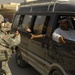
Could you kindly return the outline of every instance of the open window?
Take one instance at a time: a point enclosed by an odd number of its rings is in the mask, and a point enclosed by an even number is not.
[[[24,19],[23,24],[22,23],[23,29],[24,29],[28,27],[30,28],[32,16],[30,15],[26,15]]]
[[[59,19],[57,20],[57,25],[55,25],[56,28],[58,28],[58,27],[60,28],[58,31],[56,30],[56,32],[54,34],[53,38],[56,42],[60,42],[59,39],[57,35],[59,34],[60,35],[64,36],[64,40],[66,40],[66,41],[74,41],[75,39],[74,39],[75,35],[74,35],[75,33],[74,31],[75,30],[74,27],[75,25],[74,25],[75,24],[75,18],[74,15],[71,14],[67,14],[67,15],[65,14],[65,15],[59,15]],[[60,20],[62,20],[62,18],[67,19],[68,23],[65,22],[60,22]],[[60,23],[62,23],[61,25]],[[68,29],[69,31],[67,31]],[[60,27],[59,24],[60,24]],[[68,25],[67,24],[68,24]],[[67,26],[66,26],[67,25]],[[61,29],[61,30],[60,29]],[[65,32],[64,32],[65,31]],[[57,33],[57,34],[56,34]]]
[[[35,24],[34,22],[33,33],[37,35],[38,34],[42,34],[43,27],[44,25],[45,17],[47,16],[37,16],[36,19]]]
[[[34,33],[34,34],[38,35],[39,34],[46,34],[47,28],[50,18],[50,16],[39,16],[39,14],[36,18],[33,29]]]
[[[19,21],[18,27],[22,27],[22,25],[24,18],[25,15],[21,15]]]
[[[59,20],[62,18],[67,18],[67,19],[69,23],[69,28],[74,29],[75,29],[75,17],[74,16],[69,14],[70,15],[65,15],[67,14],[63,15],[59,15],[58,19],[55,26],[54,25],[53,31],[57,28],[59,27]]]
[[[20,16],[21,15],[16,15],[14,20],[13,23],[13,27],[17,27],[19,22]]]

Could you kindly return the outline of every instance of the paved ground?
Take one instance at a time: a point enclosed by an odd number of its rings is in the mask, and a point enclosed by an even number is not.
[[[11,70],[12,74],[13,75],[40,75],[35,69],[30,66],[28,66],[25,68],[20,68],[16,65],[15,58],[15,54],[12,54],[12,56],[9,62],[9,66]]]

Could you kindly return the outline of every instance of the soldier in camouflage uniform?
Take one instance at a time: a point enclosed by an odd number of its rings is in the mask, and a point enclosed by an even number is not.
[[[5,34],[5,29],[0,28],[0,51],[6,51],[8,56],[7,57],[9,58],[5,61],[2,62],[2,69],[4,69],[6,71],[6,75],[12,75],[11,71],[8,65],[8,61],[11,56],[12,51],[11,51],[11,47],[13,47],[19,44],[20,43],[20,39],[21,39],[19,32],[17,30],[15,34]],[[0,60],[3,60],[0,58]],[[1,55],[0,57],[3,56]],[[4,58],[3,58],[4,59]]]
[[[3,22],[4,20],[4,18],[0,13],[0,61],[4,60],[7,56],[8,57],[8,59],[7,60],[2,62],[2,70],[3,68],[6,72],[6,75],[12,75],[11,71],[8,65],[9,57],[10,59],[11,55],[12,51],[11,52],[11,47],[13,47],[19,44],[20,42],[21,37],[20,36],[19,32],[17,30],[15,34],[7,34],[5,33],[11,30],[11,24],[8,22],[4,23],[6,22],[2,23]],[[4,51],[8,52],[7,53],[7,55],[6,57],[3,52]],[[4,25],[1,26],[1,24],[2,24]]]

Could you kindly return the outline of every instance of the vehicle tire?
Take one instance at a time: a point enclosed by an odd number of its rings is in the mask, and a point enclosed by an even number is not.
[[[17,65],[19,66],[17,67],[24,68],[27,64],[22,58],[20,51],[17,51],[15,56]]]
[[[57,70],[53,71],[50,75],[63,75],[62,72],[61,72]]]

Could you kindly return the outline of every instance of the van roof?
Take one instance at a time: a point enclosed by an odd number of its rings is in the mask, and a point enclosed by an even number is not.
[[[29,13],[34,12],[60,12],[71,13],[75,13],[75,0],[69,0],[71,1],[63,2],[51,2],[41,3],[33,4],[25,5],[21,5],[18,11],[16,12],[19,13],[27,13],[31,12]]]
[[[75,12],[75,1],[73,0],[72,1],[60,3],[57,3],[54,9],[54,11],[61,12],[73,12],[71,13]]]

